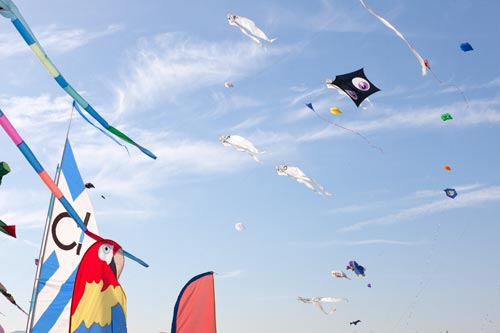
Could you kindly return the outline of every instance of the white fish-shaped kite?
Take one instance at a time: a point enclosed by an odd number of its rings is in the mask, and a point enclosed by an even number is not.
[[[234,86],[235,85],[231,82],[228,81],[224,83],[224,86],[227,88],[233,88]]]
[[[258,150],[249,140],[245,138],[238,135],[224,135],[220,137],[220,142],[225,146],[232,146],[237,150],[242,152],[246,152],[251,155],[253,159],[257,162],[262,163],[256,156],[256,155],[265,153],[265,151]]]
[[[342,271],[332,271],[331,274],[333,277],[349,279],[350,281],[350,278]]]
[[[227,16],[228,23],[239,28],[243,34],[244,34],[255,42],[262,47],[263,46],[259,38],[266,41],[271,43],[275,41],[277,38],[272,39],[267,36],[262,30],[260,30],[252,20],[245,17],[240,16],[229,13]]]
[[[332,303],[341,302],[343,301],[348,302],[349,301],[345,298],[333,297],[321,297],[305,298],[298,296],[298,300],[306,304],[313,304],[324,313],[324,314],[329,315],[336,311],[336,308],[332,308],[329,312],[325,311],[321,303],[322,302],[327,302]]]
[[[281,176],[288,176],[307,186],[310,189],[319,194],[330,196],[334,194],[326,191],[325,187],[317,182],[312,178],[308,176],[301,170],[297,167],[285,165],[277,165],[276,170],[277,174]]]

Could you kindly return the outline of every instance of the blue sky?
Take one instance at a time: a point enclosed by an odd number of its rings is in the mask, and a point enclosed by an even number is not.
[[[90,192],[101,233],[151,264],[147,269],[129,260],[120,280],[128,298],[128,332],[169,332],[173,309],[179,291],[192,276],[211,270],[216,272],[217,325],[219,333],[280,332],[500,332],[500,288],[499,229],[500,171],[500,82],[497,14],[500,6],[496,1],[367,1],[368,5],[398,28],[430,63],[433,72],[421,77],[419,63],[402,40],[368,13],[357,0],[347,1],[145,1],[131,5],[116,0],[76,2],[49,0],[42,2],[18,0],[17,5],[47,53],[64,76],[112,124],[158,155],[155,162],[129,145],[130,154],[76,116],[73,120],[70,138],[83,178],[97,187]],[[0,106],[51,174],[60,160],[72,103],[30,51],[8,20],[2,18],[0,26],[0,60],[3,74],[0,83]],[[12,170],[0,186],[0,220],[17,225],[18,239],[1,237],[1,280],[23,308],[28,306],[50,194],[6,135],[0,135],[0,160],[8,162]],[[371,104],[358,108],[346,97],[325,86],[325,80],[363,67],[368,78],[382,90],[370,97]],[[276,42],[261,48],[225,20],[228,13],[249,17]],[[324,198],[290,178],[278,176],[273,168],[279,163],[298,167],[335,194]],[[241,135],[266,152],[259,165],[249,155],[219,144],[220,135]],[[297,297],[331,296],[348,298],[350,302],[337,304],[337,313],[327,317],[311,305],[298,302]],[[25,329],[25,316],[5,301],[0,301],[0,324],[9,332]],[[330,276],[330,270],[344,270],[349,260],[356,260],[367,268],[367,276],[338,281]],[[375,150],[358,136],[320,121],[304,104],[311,102],[322,116],[359,132],[384,151]],[[455,187],[459,197],[448,199],[442,189]],[[464,54],[458,46],[468,40],[475,50]],[[335,105],[344,112],[336,117],[327,111]],[[443,123],[439,115],[450,112],[454,119]],[[242,221],[247,230],[239,233],[233,226]],[[224,87],[225,80],[235,83],[231,90]],[[357,327],[348,324],[355,319],[363,320]]]

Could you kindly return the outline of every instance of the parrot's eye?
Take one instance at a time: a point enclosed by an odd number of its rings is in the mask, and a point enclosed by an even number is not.
[[[113,249],[113,245],[104,243],[106,244],[101,245],[100,249],[98,254],[100,259],[108,263],[109,264],[110,263],[113,256],[113,252],[112,254]]]

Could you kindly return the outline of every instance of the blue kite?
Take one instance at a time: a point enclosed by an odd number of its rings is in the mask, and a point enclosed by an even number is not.
[[[470,43],[466,42],[462,43],[461,43],[460,47],[462,51],[464,51],[465,52],[474,50]]]
[[[357,263],[356,261],[349,261],[349,263],[346,267],[347,270],[351,270],[358,276],[360,275],[365,276],[365,268]]]
[[[453,199],[458,195],[457,191],[455,189],[451,188],[448,188],[444,189],[444,191],[448,197],[449,197]]]

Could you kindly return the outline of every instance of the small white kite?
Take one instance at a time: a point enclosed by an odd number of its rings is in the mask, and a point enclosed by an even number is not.
[[[332,303],[341,302],[343,301],[348,302],[349,301],[345,298],[331,297],[321,297],[305,298],[298,296],[298,300],[306,304],[313,304],[324,313],[324,314],[329,315],[336,311],[336,308],[333,308],[328,312],[325,311],[321,303],[322,302],[327,302]]]
[[[310,177],[304,174],[304,172],[297,167],[284,165],[277,165],[276,170],[277,174],[281,176],[288,176],[307,186],[308,188],[321,195],[322,194],[328,196],[334,195],[331,193],[326,191],[325,187],[320,184]],[[319,191],[313,186],[315,185],[318,187]]]
[[[234,87],[233,83],[228,81],[229,82],[225,82],[224,85],[226,88],[232,88]]]
[[[235,26],[239,28],[243,34],[244,34],[255,42],[260,46],[263,47],[263,46],[259,38],[266,41],[272,43],[277,39],[270,39],[263,31],[258,28],[252,20],[245,17],[240,16],[228,13],[227,16],[228,23],[233,26]]]
[[[342,271],[332,271],[331,273],[332,277],[341,278],[349,279],[350,281],[350,278]]]
[[[237,223],[236,222],[235,227],[236,230],[241,232],[246,230],[246,228],[244,224],[240,222],[241,223]]]
[[[266,152],[264,151],[258,150],[250,141],[240,136],[236,135],[224,135],[220,137],[220,142],[225,146],[233,146],[236,150],[249,153],[256,162],[263,163],[255,156],[258,154],[262,154]]]

